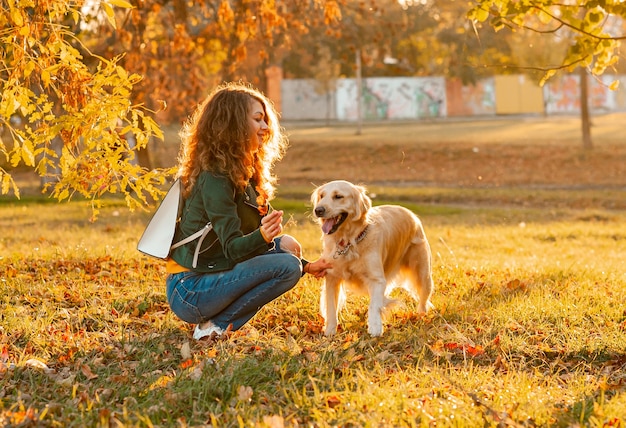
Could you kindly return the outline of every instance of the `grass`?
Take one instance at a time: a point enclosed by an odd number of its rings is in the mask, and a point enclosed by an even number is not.
[[[367,299],[350,295],[337,336],[324,338],[318,308],[320,281],[305,276],[294,290],[266,306],[248,325],[225,340],[200,343],[191,340],[191,327],[173,317],[164,299],[164,264],[139,254],[134,246],[149,215],[129,212],[113,199],[103,208],[97,223],[89,223],[90,209],[88,203],[50,204],[35,200],[0,204],[0,419],[5,426],[81,427],[86,426],[248,426],[252,427],[313,426],[473,426],[623,426],[626,421],[626,287],[624,213],[592,202],[595,196],[582,189],[559,193],[556,207],[547,196],[536,196],[547,203],[515,204],[513,191],[504,195],[511,203],[467,205],[454,198],[433,201],[410,189],[376,188],[376,202],[392,201],[406,205],[421,216],[433,249],[436,310],[421,318],[414,314],[415,304],[396,292],[407,304],[386,314],[386,331],[380,339],[366,335]],[[286,229],[303,243],[306,257],[315,258],[320,249],[319,231],[308,216],[304,191],[291,187],[275,205],[291,214]]]
[[[150,427],[154,426],[345,427],[625,426],[626,420],[626,286],[623,144],[619,131],[622,114],[595,117],[593,134],[597,149],[592,153],[579,154],[579,125],[576,118],[505,118],[495,121],[436,121],[414,124],[371,124],[355,139],[353,126],[309,127],[290,124],[292,147],[277,168],[281,179],[276,207],[288,213],[286,231],[301,240],[306,256],[312,259],[320,253],[320,232],[311,220],[307,201],[314,184],[338,176],[367,184],[376,204],[399,203],[420,214],[433,250],[434,310],[422,318],[414,313],[416,306],[399,291],[394,292],[407,304],[388,312],[382,338],[367,336],[367,299],[350,295],[337,336],[324,338],[318,308],[320,281],[305,276],[294,289],[265,307],[248,325],[225,340],[197,343],[191,339],[192,327],[173,317],[164,298],[164,263],[138,254],[135,247],[149,214],[128,212],[121,201],[107,200],[96,223],[90,223],[91,208],[87,201],[60,204],[38,196],[36,179],[20,173],[23,200],[0,199],[0,425],[27,427]],[[151,155],[171,162],[177,150],[176,137],[168,137]]]

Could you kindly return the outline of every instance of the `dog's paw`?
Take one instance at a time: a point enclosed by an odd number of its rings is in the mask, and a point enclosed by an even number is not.
[[[368,325],[368,332],[371,336],[376,337],[382,336],[383,332],[383,328],[382,324],[378,325]]]
[[[435,309],[434,305],[429,301],[424,304],[420,303],[418,306],[418,313],[423,314],[427,313],[430,310]]]
[[[329,325],[325,327],[324,331],[324,335],[327,336],[331,336],[337,333],[337,327],[336,325],[334,326]]]

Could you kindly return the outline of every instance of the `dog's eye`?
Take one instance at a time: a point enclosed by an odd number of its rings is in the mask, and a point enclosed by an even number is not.
[[[333,198],[338,200],[339,199],[343,199],[343,195],[338,194],[334,194],[336,195],[333,195]]]

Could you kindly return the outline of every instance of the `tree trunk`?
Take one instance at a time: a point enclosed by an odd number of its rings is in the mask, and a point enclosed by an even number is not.
[[[356,135],[361,135],[362,131],[362,75],[361,54],[361,50],[357,48],[356,53],[356,88],[357,118],[357,126]]]
[[[331,117],[332,99],[331,89],[327,87],[326,96],[326,126],[330,126]]]
[[[593,146],[591,135],[591,126],[589,112],[589,99],[588,80],[588,76],[585,68],[580,67],[580,95],[581,117],[582,130],[583,150],[591,150]]]

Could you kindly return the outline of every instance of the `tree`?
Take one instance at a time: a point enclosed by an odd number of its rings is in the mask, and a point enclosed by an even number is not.
[[[0,10],[1,41],[4,48],[0,54],[0,78],[2,89],[2,98],[0,102],[0,124],[8,141],[0,140],[0,150],[10,168],[22,164],[35,170],[40,176],[49,178],[44,189],[60,201],[68,200],[77,193],[92,200],[95,216],[103,195],[107,193],[122,193],[131,209],[148,202],[148,198],[159,196],[158,185],[164,182],[164,171],[143,169],[133,161],[135,153],[123,136],[129,132],[135,135],[137,148],[145,147],[152,135],[161,136],[161,132],[143,105],[130,103],[130,94],[141,79],[140,75],[128,73],[118,65],[119,57],[108,60],[93,56],[75,35],[84,21],[83,12],[72,2],[57,0],[42,2],[34,0],[6,1]],[[12,192],[19,197],[19,190],[8,170],[3,167],[0,170],[2,195]],[[102,0],[101,7],[112,11],[113,5],[128,6],[123,0]],[[87,59],[93,63],[92,68],[86,65]],[[61,142],[54,151],[55,142]]]
[[[319,46],[329,46],[333,63],[340,65],[340,76],[355,76],[355,50],[360,49],[363,53],[362,67],[364,76],[424,76],[443,75],[449,77],[457,77],[467,83],[472,83],[483,77],[492,75],[495,67],[508,65],[512,63],[511,50],[506,38],[500,34],[496,36],[490,28],[479,28],[475,30],[466,18],[467,2],[453,0],[443,1],[423,0],[417,1],[377,0],[373,1],[345,0],[340,4],[342,19],[334,24],[310,29],[309,33],[298,42],[299,49],[294,49],[286,56],[283,64],[287,76],[298,78],[310,78],[312,69],[323,60]]]
[[[497,37],[488,29],[474,28],[465,16],[467,12],[467,2],[451,0],[446,2],[436,1],[406,1],[407,19],[411,24],[404,33],[404,37],[400,39],[394,54],[400,62],[408,65],[415,75],[429,76],[440,75],[459,78],[465,83],[475,83],[478,79],[492,75],[495,67],[499,67],[504,73],[511,73],[503,66],[512,63],[511,50],[507,42],[509,35]]]
[[[135,102],[144,102],[153,110],[158,110],[164,100],[168,108],[159,113],[160,124],[177,123],[188,116],[208,90],[221,81],[244,80],[266,90],[265,71],[269,65],[280,62],[285,52],[292,48],[293,40],[313,26],[336,19],[338,8],[336,1],[310,0],[293,0],[285,3],[271,0],[128,0],[133,7],[128,9],[116,8],[115,29],[103,19],[96,19],[90,27],[89,37],[94,51],[107,58],[114,58],[124,54],[120,61],[124,68],[144,77],[133,94]]]
[[[9,165],[5,167],[0,162],[1,194],[12,192],[19,197],[19,190],[8,170],[23,164],[49,179],[44,189],[60,200],[67,200],[76,194],[92,199],[95,215],[101,199],[106,193],[122,193],[131,209],[144,205],[163,194],[159,187],[174,170],[151,169],[148,162],[137,163],[137,155],[144,153],[151,138],[164,138],[155,118],[157,112],[165,123],[186,117],[205,94],[209,86],[222,80],[245,79],[256,84],[263,82],[249,77],[265,75],[257,71],[272,61],[278,49],[272,50],[275,44],[288,45],[289,33],[296,29],[306,32],[312,11],[322,11],[315,18],[329,23],[339,17],[338,3],[333,0],[296,0],[289,2],[277,2],[273,0],[109,0],[68,2],[64,0],[7,0],[0,7],[0,36],[4,49],[0,54],[0,75],[2,98],[0,105],[0,132],[9,138],[0,141],[0,150]],[[132,135],[132,144],[124,138]],[[23,126],[16,126],[18,116]],[[256,55],[248,54],[252,47]]]
[[[478,26],[489,19],[489,23],[497,31],[506,27],[514,29],[524,29],[545,35],[568,39],[570,44],[559,65],[540,68],[544,73],[541,84],[545,82],[559,71],[564,70],[571,72],[580,66],[581,86],[581,114],[583,141],[583,148],[588,149],[592,148],[589,115],[586,96],[587,75],[601,75],[608,69],[616,66],[620,56],[619,41],[626,39],[624,32],[624,22],[626,18],[626,3],[621,0],[594,0],[557,2],[553,0],[530,0],[522,2],[511,0],[477,0],[467,15]],[[611,89],[617,89],[618,80],[611,85]]]

